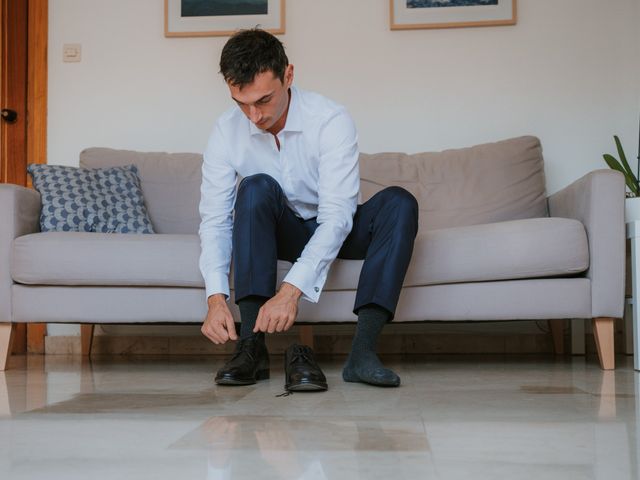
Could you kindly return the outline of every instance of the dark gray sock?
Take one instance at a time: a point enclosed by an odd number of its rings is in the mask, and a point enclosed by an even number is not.
[[[358,309],[358,321],[351,351],[343,370],[343,380],[350,382],[362,382],[380,386],[399,386],[400,378],[391,370],[384,367],[375,352],[378,336],[390,317],[389,311],[372,304]]]
[[[241,316],[241,322],[240,337],[241,339],[249,337],[253,335],[253,329],[255,326],[258,314],[261,307],[268,300],[264,297],[260,296],[249,296],[237,301]]]

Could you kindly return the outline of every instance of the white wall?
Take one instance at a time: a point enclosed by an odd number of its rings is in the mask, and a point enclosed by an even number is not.
[[[640,2],[636,0],[519,0],[519,23],[513,27],[498,27],[434,30],[392,31],[388,29],[388,0],[289,0],[287,4],[287,34],[281,37],[296,68],[298,86],[316,90],[347,105],[359,128],[362,152],[398,150],[411,152],[459,147],[524,134],[539,135],[544,146],[549,192],[555,191],[592,169],[602,167],[601,152],[613,150],[612,134],[620,134],[629,154],[637,154],[638,115],[640,108]],[[227,89],[217,73],[217,61],[226,38],[164,38],[163,33],[163,0],[50,0],[49,89],[49,164],[77,165],[79,151],[88,145],[171,151],[202,151],[214,119],[230,105]],[[82,43],[82,63],[62,63],[62,43]]]
[[[389,31],[388,0],[288,0],[287,5],[287,34],[281,37],[296,71],[296,82],[301,88],[316,90],[348,106],[359,129],[362,152],[397,151],[415,152],[460,147],[526,134],[540,136],[544,148],[548,191],[552,193],[593,169],[605,167],[600,154],[614,150],[612,134],[619,134],[630,158],[637,154],[640,99],[640,0],[518,0],[519,18],[517,26],[434,30]],[[163,33],[164,0],[50,0],[49,75],[49,164],[78,165],[78,152],[89,145],[145,150],[202,151],[215,118],[231,105],[227,89],[217,73],[217,61],[226,38],[164,38]],[[82,63],[62,63],[63,43],[82,43]]]

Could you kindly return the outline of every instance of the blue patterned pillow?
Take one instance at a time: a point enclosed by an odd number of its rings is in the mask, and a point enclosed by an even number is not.
[[[144,202],[136,166],[130,165],[119,167],[88,169],[57,165],[29,164],[27,170],[32,177],[34,188],[41,194],[42,206],[40,221],[41,231],[70,231],[112,233],[154,233]]]

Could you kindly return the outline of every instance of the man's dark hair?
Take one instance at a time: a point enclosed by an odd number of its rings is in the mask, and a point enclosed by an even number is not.
[[[232,36],[225,45],[222,51],[220,62],[220,72],[227,83],[241,88],[253,82],[257,75],[270,70],[284,83],[285,70],[289,63],[282,43],[273,35],[263,30],[256,28],[247,30],[242,30]]]

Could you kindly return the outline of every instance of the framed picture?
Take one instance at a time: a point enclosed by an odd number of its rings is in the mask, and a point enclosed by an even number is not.
[[[232,36],[237,30],[259,27],[273,34],[285,34],[285,0],[165,0],[165,37]]]
[[[390,0],[390,30],[469,27],[483,26],[512,25],[516,24],[517,16],[516,0]]]

